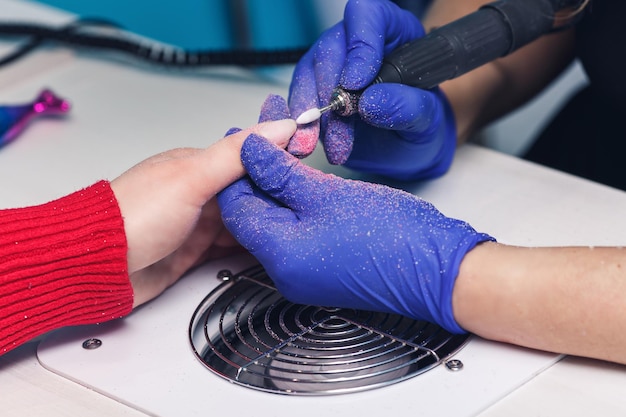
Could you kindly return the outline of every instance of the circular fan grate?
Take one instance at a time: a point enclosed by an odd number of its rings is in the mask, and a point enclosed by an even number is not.
[[[392,384],[420,374],[434,367],[459,350],[467,342],[468,335],[452,335],[438,326],[396,315],[347,309],[331,309],[290,303],[277,292],[262,266],[258,265],[233,276],[210,293],[197,308],[190,323],[190,340],[196,356],[212,371],[232,382],[259,390],[284,394],[319,395],[354,392]]]

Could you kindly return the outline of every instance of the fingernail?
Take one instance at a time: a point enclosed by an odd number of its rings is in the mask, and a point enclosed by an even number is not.
[[[297,128],[296,122],[292,119],[284,119],[276,121],[266,122],[259,124],[256,133],[264,137],[273,143],[281,147],[286,147]]]

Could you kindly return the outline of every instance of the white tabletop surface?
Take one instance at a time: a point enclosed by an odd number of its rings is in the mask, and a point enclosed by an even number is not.
[[[286,85],[262,79],[241,69],[225,68],[193,74],[170,73],[132,65],[52,46],[0,70],[0,104],[27,102],[43,87],[50,87],[71,100],[73,109],[67,118],[36,120],[15,142],[0,150],[0,206],[8,207],[40,203],[65,194],[101,178],[112,178],[146,157],[163,150],[181,146],[205,146],[218,138],[231,126],[244,127],[254,123],[261,102],[268,93],[286,94]],[[468,220],[477,228],[520,245],[590,244],[595,245],[623,243],[626,224],[619,216],[626,208],[626,194],[533,165],[508,156],[471,146],[460,149],[452,170],[443,179],[415,188],[432,197],[443,213]],[[525,384],[482,413],[480,417],[507,416],[626,416],[626,368],[620,365],[580,358],[566,357]],[[3,416],[141,416],[145,414],[52,373],[41,366],[36,355],[37,340],[0,357],[0,409]],[[35,19],[53,23],[67,21],[71,16],[21,0],[0,0],[0,18]],[[466,219],[463,205],[478,208],[492,204],[494,198],[504,194],[521,207],[505,222],[474,214]],[[515,231],[515,225],[532,221],[534,217],[555,226],[538,235],[524,237]],[[456,189],[455,177],[475,175],[486,185],[480,190]],[[347,175],[346,171],[324,165],[322,157],[316,156],[310,161],[323,168]],[[430,191],[434,187],[442,187],[449,196],[445,199]],[[0,41],[0,54],[8,51],[13,43]],[[515,178],[525,178],[516,188],[510,189]],[[567,218],[563,219],[563,210],[549,208],[567,206]]]

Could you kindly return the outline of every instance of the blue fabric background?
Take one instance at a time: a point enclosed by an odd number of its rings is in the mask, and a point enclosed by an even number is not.
[[[307,46],[312,43],[323,29],[313,0],[181,0],[174,2],[170,0],[39,0],[39,2],[70,11],[84,17],[98,17],[110,19],[130,31],[170,44],[190,49],[223,48],[231,48],[237,46],[249,46],[262,48]]]

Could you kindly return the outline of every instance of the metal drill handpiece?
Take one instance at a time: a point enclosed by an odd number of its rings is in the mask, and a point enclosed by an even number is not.
[[[360,91],[349,91],[337,86],[333,91],[329,105],[320,111],[324,112],[326,108],[331,109],[341,116],[348,117],[358,112],[358,103],[360,96]]]
[[[350,116],[358,111],[358,101],[360,96],[360,92],[343,90],[341,87],[337,87],[333,91],[328,105],[318,109],[314,108],[308,110],[303,113],[296,119],[296,123],[301,125],[310,123],[319,119],[323,113],[331,110],[341,116],[345,117]]]

